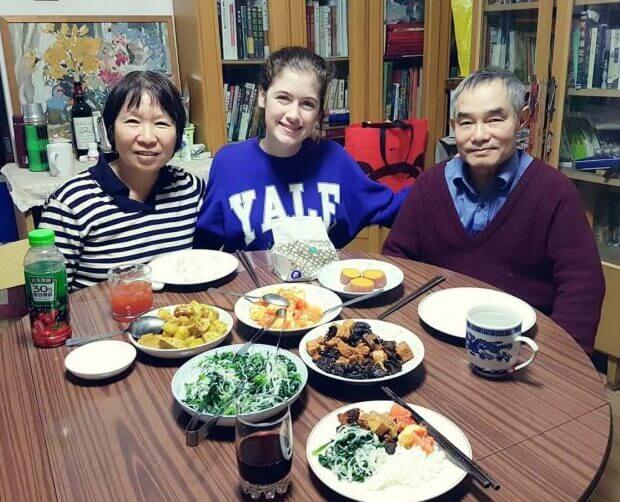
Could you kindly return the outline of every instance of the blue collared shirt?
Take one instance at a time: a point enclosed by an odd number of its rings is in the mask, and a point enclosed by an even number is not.
[[[479,193],[473,184],[469,176],[469,167],[463,161],[462,157],[455,157],[446,164],[445,171],[445,177],[450,194],[461,222],[468,233],[473,236],[481,232],[497,214],[533,159],[530,155],[518,149],[513,156],[497,169],[494,185],[483,195]]]

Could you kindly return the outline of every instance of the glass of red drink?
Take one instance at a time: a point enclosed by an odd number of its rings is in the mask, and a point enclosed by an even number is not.
[[[288,406],[275,416],[264,420],[253,420],[249,415],[238,415],[235,428],[237,458],[243,492],[255,500],[262,496],[268,499],[272,499],[278,494],[284,494],[287,490],[290,483],[290,477],[293,453],[293,439],[290,409]]]
[[[113,318],[117,321],[122,322],[131,322],[136,318],[152,309],[153,303],[153,296],[150,277],[151,271],[150,267],[146,264],[134,263],[128,263],[113,268],[108,271],[108,282],[111,306]]]

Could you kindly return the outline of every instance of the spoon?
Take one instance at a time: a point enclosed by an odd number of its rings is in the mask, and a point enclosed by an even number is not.
[[[85,344],[90,342],[108,338],[128,332],[133,338],[137,340],[142,336],[149,333],[157,334],[163,332],[164,319],[154,316],[142,316],[130,323],[126,331],[119,331],[91,336],[85,337],[67,339],[65,343],[66,346],[76,346]]]
[[[290,305],[288,300],[281,295],[273,293],[268,293],[261,296],[255,296],[214,288],[208,288],[206,292],[211,292],[234,296],[237,297],[241,297],[253,302],[262,300],[269,304],[277,306],[286,308]]]

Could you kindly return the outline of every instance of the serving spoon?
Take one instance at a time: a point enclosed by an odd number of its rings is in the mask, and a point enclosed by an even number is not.
[[[104,339],[123,334],[127,332],[135,339],[137,340],[142,336],[149,333],[158,334],[162,332],[165,321],[161,318],[156,316],[142,316],[129,324],[128,328],[124,331],[118,331],[91,336],[85,337],[67,339],[65,343],[66,346],[75,346],[82,345],[87,343]]]
[[[290,305],[288,300],[281,295],[274,293],[267,293],[261,296],[254,296],[231,291],[227,290],[223,290],[216,288],[208,288],[207,291],[208,292],[218,293],[238,297],[244,298],[252,302],[261,301],[261,300],[269,304],[277,306],[286,308]]]

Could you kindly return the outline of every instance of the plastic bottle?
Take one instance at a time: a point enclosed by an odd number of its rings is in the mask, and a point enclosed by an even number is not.
[[[88,144],[87,159],[90,161],[98,161],[99,157],[99,155],[98,146],[96,142],[91,142]]]
[[[28,237],[30,248],[24,259],[25,283],[33,341],[37,347],[55,347],[64,344],[65,340],[71,336],[71,329],[69,319],[68,289],[67,284],[66,261],[63,255],[55,245],[55,235],[53,231],[48,229],[39,229],[28,232]]]

